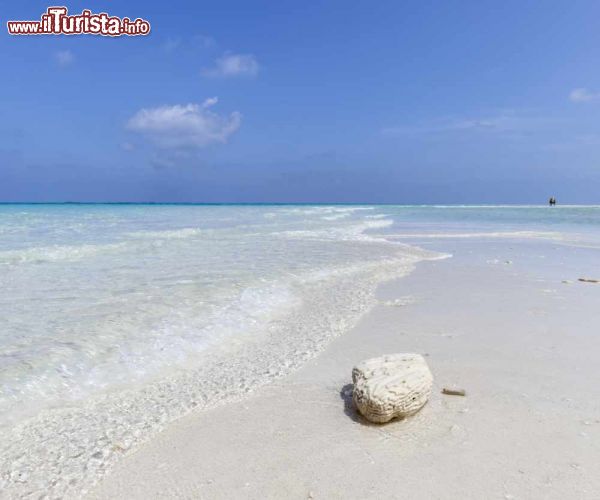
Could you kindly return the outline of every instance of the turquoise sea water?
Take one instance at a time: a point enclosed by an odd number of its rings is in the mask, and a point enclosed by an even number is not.
[[[379,282],[407,273],[417,261],[442,256],[413,245],[450,238],[477,238],[550,240],[558,244],[600,248],[600,207],[457,207],[309,205],[64,205],[0,205],[0,432],[4,432],[3,457],[22,457],[24,468],[66,481],[63,488],[109,463],[115,439],[124,448],[190,410],[241,395],[277,376],[283,375],[319,352],[331,339],[347,330],[373,304],[373,292]],[[82,443],[83,453],[67,460],[64,452],[73,442]],[[21,453],[44,436],[44,450],[34,456]],[[101,459],[81,462],[88,452]],[[73,471],[64,479],[65,460]]]
[[[415,238],[441,238],[453,236],[537,236],[590,245],[599,243],[600,207],[486,207],[243,205],[64,205],[0,205],[0,355],[3,362],[0,369],[0,410],[7,416],[15,406],[40,408],[57,401],[74,400],[116,386],[159,375],[164,368],[190,361],[190,354],[223,337],[267,325],[271,317],[301,300],[288,284],[315,273],[330,273],[366,262],[378,263],[398,254],[399,248],[388,242],[407,242]]]

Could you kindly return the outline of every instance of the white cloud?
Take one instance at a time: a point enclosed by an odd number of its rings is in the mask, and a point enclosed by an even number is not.
[[[54,53],[55,60],[60,67],[65,67],[73,63],[75,58],[73,53],[69,50],[64,50],[62,51],[58,51]]]
[[[202,75],[210,77],[219,77],[254,76],[258,73],[259,67],[258,63],[253,55],[249,54],[226,54],[215,61],[215,66],[211,68],[207,68],[202,71]]]
[[[215,105],[218,103],[218,97],[211,97],[213,98],[208,98],[203,102],[202,107],[204,109],[206,109]]]
[[[233,111],[229,116],[221,115],[208,110],[218,102],[216,97],[205,100],[203,104],[194,104],[167,106],[139,110],[127,123],[127,128],[145,135],[159,146],[165,148],[201,148],[214,143],[225,143],[229,137],[241,126],[241,114]]]
[[[600,100],[600,92],[592,92],[585,88],[576,88],[571,91],[569,95],[569,99],[573,102],[579,103],[584,102],[591,102]]]

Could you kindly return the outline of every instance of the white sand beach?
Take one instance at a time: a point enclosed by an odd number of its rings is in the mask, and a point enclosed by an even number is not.
[[[600,2],[279,2],[130,0],[126,2],[3,2],[3,64],[0,151],[0,500],[431,500],[600,500],[600,51]]]
[[[454,254],[451,259],[421,262],[411,275],[384,284],[377,290],[378,305],[350,332],[334,340],[323,352],[292,374],[252,393],[246,399],[188,415],[120,460],[88,496],[95,499],[204,498],[301,499],[363,498],[560,499],[595,499],[600,491],[600,364],[597,357],[600,352],[600,285],[576,281],[580,277],[600,278],[595,249],[578,248],[549,241],[522,239],[448,238],[441,242],[425,238],[410,243]],[[381,425],[370,425],[357,415],[351,401],[351,370],[354,364],[369,357],[396,352],[415,352],[425,355],[434,376],[434,389],[429,403],[414,417]],[[464,388],[466,397],[441,395],[442,387]]]

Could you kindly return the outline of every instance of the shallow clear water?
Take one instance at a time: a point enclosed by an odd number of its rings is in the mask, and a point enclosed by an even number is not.
[[[441,256],[405,244],[448,237],[546,238],[565,244],[600,247],[600,207],[445,207],[265,205],[249,206],[157,205],[0,205],[0,432],[4,432],[2,477],[6,486],[18,484],[22,474],[38,476],[38,488],[24,493],[45,491],[44,481],[52,481],[57,493],[74,492],[84,477],[100,473],[114,459],[115,450],[125,450],[195,407],[206,407],[243,394],[297,367],[320,351],[333,337],[347,331],[372,304],[374,289],[379,282],[407,273],[417,261]]]
[[[194,363],[194,355],[225,336],[260,328],[300,300],[291,288],[317,272],[326,273],[368,261],[373,263],[393,256],[399,250],[383,243],[376,233],[387,234],[388,241],[425,237],[476,236],[538,235],[573,241],[585,239],[591,245],[600,228],[600,209],[596,207],[470,207],[239,206],[101,205],[0,205],[0,213],[0,413],[0,422],[15,413],[26,413],[67,400],[83,398],[97,392],[153,378],[175,366]]]
[[[390,220],[364,220],[359,208],[234,207],[182,206],[57,205],[53,206],[4,206],[0,208],[0,350],[1,414],[8,418],[12,412],[23,413],[158,376],[175,367],[194,363],[194,355],[221,338],[260,328],[301,299],[291,288],[317,272],[327,273],[365,261],[376,261],[391,255],[386,247],[349,245],[353,240],[369,240],[362,230],[386,226]]]

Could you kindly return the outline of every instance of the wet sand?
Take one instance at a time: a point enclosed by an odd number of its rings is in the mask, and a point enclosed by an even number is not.
[[[292,375],[258,391],[245,400],[187,416],[119,462],[91,494],[89,498],[274,498],[407,498],[594,499],[600,490],[600,334],[600,285],[576,281],[581,277],[599,278],[598,251],[527,240],[456,240],[431,243],[425,239],[414,243],[455,255],[448,260],[421,262],[410,276],[383,284],[377,291],[379,303],[351,332],[333,341],[326,350]],[[381,426],[367,424],[355,413],[350,399],[352,365],[365,358],[391,352],[416,352],[425,354],[435,379],[431,400],[415,417]],[[441,395],[442,387],[465,388],[466,397]]]

